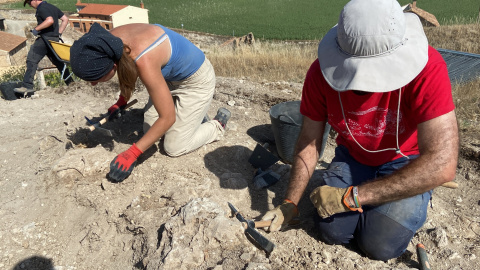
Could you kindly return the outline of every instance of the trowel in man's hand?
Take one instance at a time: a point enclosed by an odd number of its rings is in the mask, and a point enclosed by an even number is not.
[[[255,222],[251,220],[246,220],[234,206],[230,203],[227,203],[232,211],[233,215],[241,222],[245,230],[245,234],[251,238],[264,250],[268,253],[272,252],[275,246],[275,244],[270,241],[261,234],[254,228],[259,227],[263,227],[268,226],[271,221],[267,221]]]

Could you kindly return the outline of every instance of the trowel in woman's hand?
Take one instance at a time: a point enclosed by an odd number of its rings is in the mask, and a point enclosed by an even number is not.
[[[90,131],[92,131],[96,130],[100,133],[106,136],[111,137],[114,135],[112,131],[101,127],[99,126],[103,124],[108,120],[108,117],[106,117],[102,119],[98,122],[94,122],[85,116],[85,118],[90,126],[89,127]]]
[[[96,130],[103,134],[104,135],[109,137],[113,137],[114,134],[113,131],[103,128],[99,127],[104,124],[109,120],[111,116],[109,115],[108,115],[105,117],[98,122],[94,122],[85,116],[85,118],[90,126],[89,127],[90,130],[92,131]],[[138,102],[138,100],[136,99],[134,99],[125,106],[122,110],[122,112],[124,111]]]

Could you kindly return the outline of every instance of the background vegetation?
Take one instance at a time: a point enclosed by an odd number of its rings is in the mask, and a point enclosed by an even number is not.
[[[19,67],[12,67],[7,70],[0,75],[0,83],[14,81],[22,81],[26,70],[25,66],[21,66]]]
[[[307,0],[301,1],[291,0],[174,0],[143,0],[145,6],[149,11],[149,17],[150,23],[159,23],[171,28],[183,29],[222,35],[241,36],[253,31],[256,38],[288,40],[319,40],[337,22],[339,13],[348,0]],[[417,6],[435,15],[441,24],[447,24],[470,23],[477,19],[479,10],[479,0],[463,0],[459,1],[443,0],[427,1],[421,0],[417,2]],[[98,3],[139,6],[141,0],[84,0],[83,3]],[[63,11],[76,12],[75,6],[76,0],[48,0]],[[23,8],[23,0],[7,6],[14,8]],[[400,5],[407,5],[411,0],[399,0]]]

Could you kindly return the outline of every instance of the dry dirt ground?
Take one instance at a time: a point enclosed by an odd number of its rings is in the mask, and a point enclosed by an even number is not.
[[[300,203],[301,223],[284,231],[272,233],[260,232],[276,245],[272,253],[268,255],[247,239],[239,221],[232,217],[227,202],[231,203],[249,219],[257,218],[280,203],[286,190],[290,166],[280,161],[270,168],[281,176],[279,182],[267,189],[255,189],[253,185],[254,169],[248,161],[256,144],[268,143],[275,152],[268,109],[275,104],[300,98],[302,84],[283,82],[254,83],[247,79],[217,78],[216,92],[209,114],[212,118],[219,107],[226,107],[233,113],[224,138],[181,157],[172,158],[165,155],[160,143],[142,155],[131,176],[121,183],[112,183],[107,178],[110,161],[142,136],[143,106],[147,100],[147,93],[140,84],[134,97],[140,101],[120,119],[103,125],[115,133],[112,138],[88,130],[84,117],[98,117],[117,99],[118,87],[114,81],[93,87],[81,81],[70,87],[47,88],[38,92],[31,98],[8,101],[0,98],[0,269],[217,269],[419,269],[415,248],[416,243],[423,243],[426,247],[432,269],[480,269],[480,179],[478,135],[462,132],[461,156],[455,181],[460,184],[458,189],[436,188],[426,222],[414,237],[405,254],[398,258],[385,262],[369,260],[354,246],[326,245],[318,241],[311,219],[315,210],[306,196]],[[320,170],[331,160],[334,146],[330,137],[325,154],[307,192],[317,183]],[[199,36],[190,35],[191,39],[198,43]],[[203,40],[211,42],[209,36]]]

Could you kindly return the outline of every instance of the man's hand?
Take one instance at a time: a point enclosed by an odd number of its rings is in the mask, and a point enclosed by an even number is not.
[[[352,211],[356,211],[363,212],[360,206],[356,208],[355,202],[352,195],[351,196],[353,187],[343,188],[338,188],[325,185],[317,188],[310,194],[310,199],[311,201],[317,209],[317,211],[321,218],[326,218],[335,214],[345,212]]]
[[[120,112],[124,109],[127,104],[127,103],[126,99],[122,96],[120,94],[119,98],[115,104],[111,106],[108,110],[109,118],[109,120],[112,120],[118,118]]]
[[[34,36],[38,36],[39,34],[39,30],[38,32],[35,28],[31,30],[31,31]]]
[[[109,176],[117,182],[121,182],[130,175],[134,167],[135,167],[137,158],[143,153],[134,143],[129,149],[125,151],[120,154],[111,162]]]
[[[294,203],[289,200],[285,200],[282,204],[278,206],[274,209],[269,211],[263,216],[261,220],[272,220],[271,225],[267,229],[267,231],[278,231],[282,225],[287,224],[295,217],[299,215],[297,207]]]

